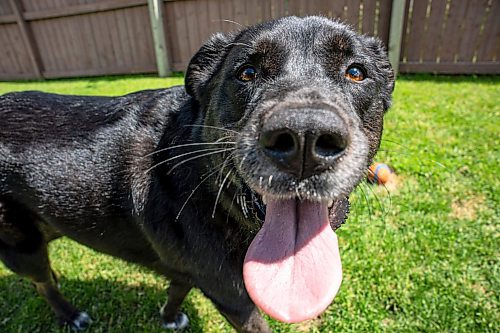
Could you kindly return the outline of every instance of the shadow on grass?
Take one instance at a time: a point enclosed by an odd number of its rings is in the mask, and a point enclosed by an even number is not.
[[[169,332],[162,328],[159,313],[159,309],[166,297],[166,291],[161,289],[142,285],[133,286],[119,282],[97,278],[90,281],[70,280],[60,277],[61,289],[66,298],[83,311],[87,311],[94,321],[88,332]],[[28,280],[12,274],[0,278],[0,332],[28,332],[32,333],[61,332],[72,332],[68,327],[61,328],[57,323],[54,315],[48,305],[36,292],[34,288]],[[203,333],[203,327],[198,312],[188,296],[182,306],[182,311],[186,313],[190,320],[190,328],[183,332]]]

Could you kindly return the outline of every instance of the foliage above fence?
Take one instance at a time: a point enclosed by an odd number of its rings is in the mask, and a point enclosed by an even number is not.
[[[0,0],[0,79],[52,78],[57,77],[156,72],[155,46],[148,9],[148,0]],[[406,0],[402,28],[403,36],[400,48],[400,71],[405,72],[490,73],[500,73],[498,58],[500,41],[499,32],[500,0]],[[401,0],[170,0],[163,2],[163,25],[170,68],[177,71],[184,71],[191,56],[210,35],[218,31],[229,32],[244,26],[287,15],[322,15],[341,19],[349,23],[359,32],[378,36],[388,45],[390,29],[393,2]]]

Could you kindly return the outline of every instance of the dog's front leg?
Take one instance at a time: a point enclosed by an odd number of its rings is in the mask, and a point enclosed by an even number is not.
[[[229,309],[217,306],[220,311],[231,324],[235,327],[238,332],[247,333],[270,333],[272,332],[267,323],[258,310],[256,306],[252,304],[242,309]]]
[[[220,312],[238,332],[251,333],[268,333],[272,332],[267,322],[262,316],[257,308],[250,298],[244,286],[242,274],[239,274],[241,265],[236,262],[232,262],[226,261],[225,265],[221,266],[221,269],[216,272],[205,272],[209,275],[200,276],[195,283],[202,291],[214,304]]]
[[[257,308],[245,292],[245,297],[241,297],[235,302],[223,304],[220,303],[211,297],[212,301],[220,312],[238,332],[247,333],[270,333],[272,332],[266,321],[262,316]]]
[[[168,294],[168,299],[161,309],[160,314],[163,320],[163,327],[168,329],[179,330],[183,329],[188,326],[189,322],[188,317],[184,313],[179,311],[181,305],[183,301],[193,286],[180,282],[177,280],[172,280],[169,287]]]

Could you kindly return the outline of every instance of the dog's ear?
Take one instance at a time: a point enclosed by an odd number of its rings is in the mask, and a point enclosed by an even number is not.
[[[234,39],[234,35],[217,33],[210,38],[199,50],[192,58],[188,66],[185,78],[185,88],[187,93],[199,101],[203,97],[205,89],[210,80],[214,75],[220,66],[229,48],[227,46]]]
[[[395,81],[394,72],[388,58],[388,55],[385,47],[383,43],[380,39],[373,37],[363,36],[366,42],[367,47],[371,52],[375,60],[375,64],[378,68],[378,76],[377,80],[381,80],[386,85],[384,91],[381,91],[385,110],[389,109],[391,102],[391,95],[394,89]]]

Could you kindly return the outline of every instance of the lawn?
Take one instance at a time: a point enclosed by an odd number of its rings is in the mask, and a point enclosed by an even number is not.
[[[343,263],[344,279],[337,299],[319,319],[298,325],[271,323],[276,332],[500,332],[499,294],[500,288],[499,242],[499,178],[497,174],[499,158],[500,77],[457,77],[403,76],[398,79],[392,108],[386,117],[384,140],[377,159],[393,166],[398,174],[396,181],[385,189],[362,183],[352,197],[352,210],[348,222],[338,232]],[[145,270],[94,252],[65,238],[51,243],[50,252],[55,270],[62,276],[61,283],[65,295],[79,307],[88,311],[95,321],[90,332],[162,332],[157,312],[165,297],[166,280]],[[56,324],[49,308],[36,294],[30,283],[12,274],[0,264],[0,332],[62,332]],[[70,94],[117,95],[141,89],[165,87],[182,83],[182,77],[166,79],[134,76],[128,77],[59,80],[46,82],[0,83],[0,93],[32,89]],[[183,307],[192,320],[189,332],[232,332],[231,328],[199,291],[191,292]]]

